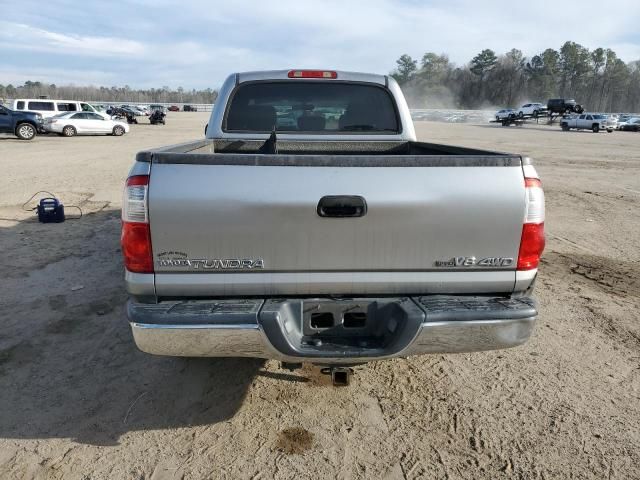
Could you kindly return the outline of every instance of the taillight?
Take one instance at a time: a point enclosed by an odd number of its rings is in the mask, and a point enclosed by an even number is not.
[[[531,270],[537,268],[540,257],[544,249],[545,243],[544,227],[545,213],[545,201],[541,181],[537,178],[525,178],[525,211],[521,241],[518,258],[517,270]]]
[[[129,271],[137,273],[153,273],[153,261],[147,203],[149,175],[137,175],[128,178],[124,190],[122,212],[122,221],[121,244],[124,258],[125,266]]]
[[[337,79],[337,71],[307,70],[292,70],[288,72],[288,78],[307,78],[330,79]]]

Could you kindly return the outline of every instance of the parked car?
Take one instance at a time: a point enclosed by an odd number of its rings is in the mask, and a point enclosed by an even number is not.
[[[607,120],[607,116],[603,114],[591,113],[584,113],[576,116],[574,115],[563,118],[560,123],[561,129],[564,131],[568,131],[571,129],[575,129],[579,130],[584,129],[591,130],[595,133],[597,133],[601,130],[605,130],[610,133],[613,131],[613,127],[608,125]]]
[[[622,131],[633,131],[637,132],[640,131],[640,118],[636,117],[630,119],[618,128]]]
[[[136,105],[132,105],[124,104],[126,105],[121,105],[121,108],[126,109],[130,111],[136,116],[141,116],[148,115],[148,112],[144,112],[146,111],[140,107]]]
[[[516,118],[517,114],[516,110],[512,109],[503,109],[496,112],[495,117],[496,121],[500,121],[506,119]]]
[[[45,120],[44,127],[47,131],[60,134],[69,137],[76,135],[91,134],[108,134],[116,136],[121,136],[129,131],[129,126],[123,121],[107,119],[95,113],[87,112],[72,112],[68,113],[63,113]]]
[[[619,126],[625,123],[632,118],[634,118],[634,116],[630,114],[619,114],[618,117],[618,124]]]
[[[138,153],[125,185],[122,212],[122,244],[129,301],[126,310],[137,347],[148,353],[173,356],[252,357],[280,360],[292,368],[304,361],[324,365],[337,385],[348,379],[350,364],[418,354],[462,352],[508,348],[525,343],[533,331],[538,309],[531,295],[544,242],[544,195],[538,175],[528,156],[418,142],[407,103],[397,82],[389,76],[337,71],[284,70],[233,74],[226,79],[209,120],[206,139]],[[295,124],[276,112],[300,104]],[[329,109],[341,111],[337,122],[329,122],[321,112]]]
[[[547,105],[547,109],[549,113],[561,114],[572,113],[577,113],[579,114],[584,112],[584,108],[573,99],[549,99]]]
[[[105,112],[101,112],[89,103],[71,100],[37,99],[16,99],[13,103],[13,109],[16,111],[29,111],[41,114],[43,118],[51,117],[63,112],[90,112],[99,114],[105,118],[110,117]]]
[[[618,119],[618,129],[620,130],[630,121],[635,118],[637,117],[631,114],[621,114]]]
[[[180,111],[180,108],[178,106],[174,105],[173,105],[169,107],[168,106],[168,110],[172,112],[176,112]]]
[[[183,107],[183,111],[188,112],[195,112],[197,111],[197,107],[196,106],[188,105],[184,105]]]
[[[521,106],[518,110],[518,116],[522,118],[523,117],[528,115],[533,116],[538,116],[547,112],[547,107],[540,103],[526,103]]]
[[[39,113],[14,111],[0,105],[0,133],[7,133],[12,134],[22,140],[30,140],[34,139],[42,128],[43,118]]]
[[[140,115],[136,111],[128,107],[118,107],[112,106],[110,110],[108,111],[112,119],[121,119],[126,118],[128,124],[138,124],[137,120],[135,117]]]

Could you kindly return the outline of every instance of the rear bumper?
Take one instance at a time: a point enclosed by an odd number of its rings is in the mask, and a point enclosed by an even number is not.
[[[532,333],[537,315],[534,300],[485,297],[430,296],[405,298],[366,298],[337,300],[319,299],[263,300],[201,300],[182,302],[164,302],[152,305],[128,302],[128,315],[136,345],[144,352],[160,355],[196,357],[251,357],[293,362],[307,361],[324,364],[344,364],[430,353],[451,353],[481,351],[514,347],[525,343]],[[310,327],[309,312],[331,312],[337,324],[331,328],[315,329]],[[368,326],[360,328],[342,328],[344,313],[356,310],[366,313]]]

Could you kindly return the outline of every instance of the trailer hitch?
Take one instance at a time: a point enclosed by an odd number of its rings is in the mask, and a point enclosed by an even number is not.
[[[327,375],[331,375],[332,385],[338,387],[345,387],[350,384],[351,378],[354,372],[352,368],[346,367],[327,367],[321,369],[321,373]]]

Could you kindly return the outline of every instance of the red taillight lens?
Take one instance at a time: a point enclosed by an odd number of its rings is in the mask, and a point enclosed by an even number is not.
[[[531,270],[538,267],[540,257],[545,247],[544,222],[540,224],[524,224],[523,227],[520,247],[517,266],[517,270]]]
[[[329,79],[337,79],[337,72],[333,71],[311,70],[292,70],[288,72],[288,78],[306,78]]]
[[[121,242],[125,265],[128,271],[138,273],[154,273],[150,230],[148,219],[147,196],[149,179],[149,175],[137,175],[128,178],[124,191],[122,213],[122,227]]]
[[[545,216],[545,201],[541,181],[537,178],[525,178],[525,213],[517,266],[517,270],[531,270],[537,268],[539,263],[540,258],[545,246],[544,224]]]
[[[128,271],[138,273],[153,273],[153,258],[152,254],[150,230],[148,223],[129,222],[122,222],[121,244],[123,253],[125,266]]]
[[[133,186],[147,186],[149,182],[149,176],[147,175],[135,175],[130,177],[129,177],[126,182],[126,187]]]

